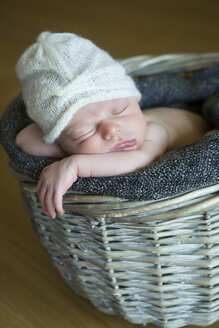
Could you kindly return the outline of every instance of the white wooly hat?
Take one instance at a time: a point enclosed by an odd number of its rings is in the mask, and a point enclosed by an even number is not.
[[[27,109],[28,116],[40,126],[44,133],[44,138],[45,142],[50,143],[54,142],[59,136],[77,110],[90,103],[119,98],[134,97],[139,101],[141,96],[133,81],[126,73],[122,65],[115,60],[106,52],[102,50],[88,40],[72,33],[52,33],[47,31],[41,33],[34,44],[27,49],[18,61],[16,66],[16,70],[19,80],[21,81],[23,98]]]

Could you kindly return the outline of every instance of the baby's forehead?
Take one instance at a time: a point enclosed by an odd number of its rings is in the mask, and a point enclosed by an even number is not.
[[[97,102],[88,104],[80,108],[77,112],[73,117],[71,121],[72,124],[76,123],[79,119],[84,119],[92,117],[97,117],[106,111],[110,111],[117,108],[125,106],[128,104],[129,100],[128,98],[123,98],[119,99],[113,99],[105,101]]]
[[[118,99],[112,99],[104,101],[99,102],[91,103],[79,109],[79,111],[86,109],[88,113],[94,114],[96,113],[100,113],[98,112],[105,109],[109,109],[109,110],[115,107],[119,107],[128,104],[129,100],[128,98],[120,98]]]

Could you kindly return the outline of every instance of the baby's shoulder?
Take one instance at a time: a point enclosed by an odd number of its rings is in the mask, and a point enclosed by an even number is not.
[[[161,154],[167,149],[169,141],[169,137],[167,129],[161,124],[154,122],[150,122],[147,124],[146,135],[145,133],[145,138],[140,148],[141,148],[142,151],[146,151],[146,153],[150,147],[154,153],[155,152],[157,151],[160,155]]]
[[[158,142],[164,140],[165,143],[169,144],[170,140],[170,135],[173,133],[169,130],[171,130],[171,126],[169,122],[174,115],[174,110],[171,108],[151,108],[153,109],[148,109],[143,111],[143,114],[147,123],[146,137],[146,141],[148,139],[154,140],[154,142]]]
[[[153,113],[145,111],[144,114],[143,112],[146,122],[147,126],[146,131],[145,138],[146,142],[148,140],[160,141],[159,140],[167,137],[168,139],[168,131],[166,126],[164,122],[160,119]]]

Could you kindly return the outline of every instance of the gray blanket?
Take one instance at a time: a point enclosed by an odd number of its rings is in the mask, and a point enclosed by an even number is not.
[[[192,144],[181,147],[173,151],[165,153],[156,163],[135,172],[129,174],[112,177],[90,178],[79,178],[71,187],[73,190],[90,194],[118,196],[122,198],[133,200],[155,200],[170,197],[215,184],[219,183],[219,133],[203,137],[198,141]],[[215,66],[210,68],[189,72],[165,73],[136,77],[135,81],[142,94],[142,98],[140,104],[141,108],[149,108],[159,106],[170,106],[188,109],[206,117],[213,126],[219,128],[219,67]],[[12,102],[4,113],[0,121],[0,141],[5,149],[10,159],[18,168],[22,173],[36,179],[38,179],[40,173],[45,166],[53,162],[51,158],[31,156],[23,152],[16,146],[14,141],[17,134],[21,129],[31,123],[31,120],[27,117],[24,103],[20,94]]]

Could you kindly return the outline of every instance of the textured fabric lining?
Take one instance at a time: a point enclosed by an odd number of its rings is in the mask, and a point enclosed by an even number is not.
[[[76,191],[99,195],[107,195],[116,196],[132,200],[155,200],[174,196],[215,184],[219,183],[219,171],[218,167],[219,159],[219,133],[203,137],[195,143],[181,147],[173,151],[165,153],[156,163],[135,172],[129,174],[112,177],[90,178],[78,178],[71,188]],[[142,93],[141,108],[149,108],[159,106],[167,106],[183,108],[194,111],[206,117],[211,123],[213,127],[219,127],[219,66],[209,68],[190,73],[165,73],[149,75],[135,78],[135,81],[138,88]],[[0,140],[10,159],[18,168],[21,172],[37,180],[40,173],[45,166],[53,162],[51,158],[31,156],[21,151],[16,145],[14,141],[17,133],[31,122],[26,113],[26,109],[21,95],[18,95],[9,106],[3,115],[0,121]]]

